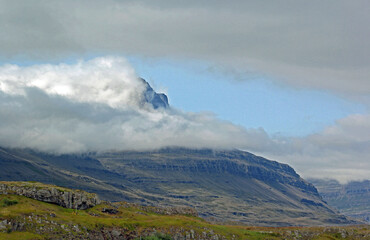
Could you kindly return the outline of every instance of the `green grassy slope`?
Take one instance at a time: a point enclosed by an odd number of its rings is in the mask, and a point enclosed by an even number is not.
[[[369,226],[344,227],[290,228],[275,228],[249,227],[211,224],[199,218],[179,215],[162,215],[146,211],[134,205],[125,203],[118,203],[113,206],[108,203],[101,204],[87,210],[79,210],[67,209],[51,204],[38,201],[21,196],[11,195],[0,195],[0,222],[8,222],[0,226],[0,239],[58,239],[62,238],[69,239],[98,239],[102,237],[108,239],[144,239],[150,236],[157,236],[151,239],[172,239],[189,236],[189,239],[215,239],[215,235],[219,239],[317,239],[365,239],[370,236]],[[103,208],[113,208],[118,210],[117,214],[102,213]]]

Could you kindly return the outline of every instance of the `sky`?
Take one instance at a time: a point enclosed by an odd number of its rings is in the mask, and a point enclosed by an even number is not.
[[[210,70],[212,66],[203,62],[186,62],[163,60],[164,59],[148,60],[139,58],[128,58],[138,75],[144,78],[159,91],[168,94],[172,106],[188,111],[196,112],[211,111],[221,118],[246,127],[263,128],[271,135],[296,136],[302,136],[322,130],[326,127],[334,124],[335,120],[353,114],[366,112],[366,106],[358,102],[353,102],[322,90],[300,89],[275,84],[269,77],[257,76],[243,81],[235,79],[235,76],[219,71]]]
[[[80,0],[76,1],[0,0],[0,140],[0,145],[10,147],[29,147],[57,153],[99,150],[149,149],[172,145],[189,147],[236,148],[245,150],[292,165],[303,177],[328,177],[342,181],[367,179],[370,174],[370,50],[369,1],[348,1],[341,0],[315,1],[211,1],[156,1]],[[169,98],[171,109],[154,110],[143,101],[144,87],[137,77],[145,78],[157,92],[165,92]]]

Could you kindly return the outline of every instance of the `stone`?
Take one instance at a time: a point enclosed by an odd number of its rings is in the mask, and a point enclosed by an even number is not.
[[[23,182],[19,182],[15,185],[11,182],[0,182],[0,194],[13,194],[25,196],[33,199],[49,203],[53,203],[66,208],[70,208],[82,210],[90,208],[95,206],[101,202],[97,195],[78,190],[70,190],[57,188],[50,186],[37,183]]]
[[[104,213],[114,214],[118,214],[120,212],[118,210],[111,208],[103,208],[102,211]]]
[[[7,222],[8,224],[7,220],[2,220],[4,221],[0,221],[0,230],[6,229],[7,227]]]
[[[80,230],[78,226],[79,225],[74,225],[73,227],[76,232],[80,232]]]
[[[121,232],[115,229],[113,229],[111,233],[113,237],[117,237],[116,238],[120,236],[121,234]]]
[[[193,240],[195,237],[195,232],[192,228],[190,231],[191,237]]]

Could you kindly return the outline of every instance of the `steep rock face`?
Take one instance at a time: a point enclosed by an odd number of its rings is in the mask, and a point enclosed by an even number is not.
[[[198,217],[199,215],[197,211],[193,208],[184,206],[172,207],[166,206],[168,207],[160,206],[146,206],[138,204],[125,202],[118,202],[111,204],[115,207],[136,208],[146,212],[150,212],[163,215],[185,215],[189,216]]]
[[[100,204],[100,201],[96,194],[87,193],[83,191],[66,189],[58,187],[53,187],[37,183],[23,182],[0,182],[0,194],[14,194],[28,197],[37,200],[50,203],[53,203],[66,208],[79,209],[87,209],[93,207],[98,204]]]
[[[304,225],[339,224],[349,223],[346,218],[338,215],[322,200],[315,187],[301,178],[292,168],[287,165],[265,159],[246,152],[236,150],[232,151],[218,151],[207,149],[198,150],[179,148],[168,148],[160,150],[143,152],[133,151],[102,153],[93,156],[101,161],[102,165],[113,172],[125,175],[124,186],[128,189],[134,189],[141,199],[126,199],[130,201],[140,201],[146,204],[152,204],[165,203],[172,206],[183,205],[195,207],[202,217],[216,221],[239,221],[247,224],[277,226]]]
[[[24,149],[0,149],[0,162],[7,171],[0,171],[0,180],[35,180],[55,184],[62,186],[82,189],[98,193],[101,198],[110,201],[124,201],[151,206],[169,206],[173,207],[186,206],[195,208],[201,217],[217,221],[238,221],[249,225],[274,226],[339,224],[352,223],[331,209],[321,198],[315,187],[301,178],[292,168],[287,165],[265,159],[243,151],[226,151],[206,149],[165,148],[160,150],[150,151],[133,151],[77,154],[73,155],[52,155]]]
[[[330,205],[338,209],[342,213],[347,216],[358,218],[370,222],[370,180],[359,181],[355,181],[345,184],[341,184],[337,181],[332,179],[308,179],[315,185],[325,201]]]
[[[162,93],[156,93],[153,89],[149,84],[149,83],[144,80],[145,79],[140,78],[146,86],[146,91],[145,89],[144,95],[146,102],[151,103],[154,109],[163,108],[168,108],[169,106],[168,99],[166,95]]]

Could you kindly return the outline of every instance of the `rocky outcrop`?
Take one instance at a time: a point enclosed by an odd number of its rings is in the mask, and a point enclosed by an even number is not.
[[[138,204],[134,203],[122,202],[113,203],[115,207],[120,207],[131,208],[131,207],[139,209],[142,211],[146,212],[150,212],[163,215],[183,215],[197,217],[199,216],[197,211],[193,208],[188,206],[145,206]]]
[[[119,224],[115,226],[109,226],[100,224],[93,228],[88,227],[83,223],[74,221],[68,222],[60,222],[60,220],[49,214],[25,214],[16,218],[0,220],[0,233],[5,234],[6,232],[9,234],[7,239],[11,237],[12,232],[27,232],[41,235],[46,239],[85,239],[96,240],[109,239],[113,240],[132,239],[162,239],[185,240],[199,239],[208,240],[224,240],[228,239],[232,240],[243,239],[257,239],[252,235],[257,235],[258,239],[284,239],[288,240],[307,239],[369,239],[370,235],[369,225],[361,225],[345,227],[325,227],[303,228],[299,227],[283,228],[268,228],[248,227],[243,231],[243,235],[238,235],[232,227],[228,226],[209,226],[200,228],[195,225],[183,226],[172,226],[168,228],[158,227],[135,228],[131,225]],[[215,230],[218,228],[223,229],[222,232]],[[114,219],[119,222],[119,217]],[[231,229],[234,233],[230,233]]]
[[[154,109],[163,108],[168,108],[169,106],[168,99],[166,95],[162,93],[158,93],[154,91],[152,87],[150,86],[148,82],[141,78],[138,78],[145,84],[146,88],[144,94],[145,101],[153,106]]]
[[[78,190],[74,190],[62,188],[50,185],[45,185],[40,183],[22,182],[0,182],[0,194],[14,194],[28,197],[37,200],[50,203],[53,203],[66,208],[79,209],[81,210],[91,208],[100,203],[100,201],[96,194],[88,193],[84,191]]]
[[[32,213],[30,215],[7,220],[0,220],[0,233],[8,232],[19,232],[30,231],[40,235],[49,236],[44,239],[87,239],[94,240],[109,239],[113,240],[134,239],[163,239],[186,240],[196,239],[211,240],[227,240],[225,239],[237,240],[236,236],[228,238],[210,228],[203,228],[201,231],[182,227],[173,226],[169,229],[163,228],[148,228],[138,229],[130,227],[110,226],[103,226],[89,229],[84,225],[71,222],[62,224],[48,215],[37,215]]]

